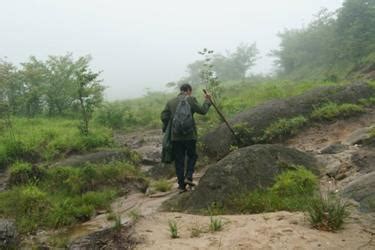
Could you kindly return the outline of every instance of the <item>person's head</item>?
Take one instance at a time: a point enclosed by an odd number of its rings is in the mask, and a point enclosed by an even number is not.
[[[182,93],[186,93],[184,94],[191,95],[192,93],[192,88],[190,84],[184,83],[186,84],[182,84],[180,87],[181,94]]]

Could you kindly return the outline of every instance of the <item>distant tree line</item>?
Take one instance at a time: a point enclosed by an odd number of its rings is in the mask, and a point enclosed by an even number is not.
[[[334,12],[330,12],[325,9],[321,10],[312,22],[304,28],[286,30],[278,34],[281,40],[280,48],[271,53],[275,56],[280,75],[301,78],[313,77],[318,78],[324,77],[330,80],[336,80],[362,70],[375,71],[375,0],[347,0],[343,3],[343,7]]]
[[[30,57],[28,61],[23,63],[18,67],[4,60],[0,60],[0,103],[3,107],[7,107],[9,113],[13,115],[20,115],[29,116],[44,115],[55,116],[79,114],[86,122],[90,117],[94,106],[98,105],[102,102],[104,87],[99,78],[99,73],[92,72],[89,68],[90,56],[80,57],[75,61],[71,53],[63,56],[49,56],[46,61],[39,60],[34,57]]]

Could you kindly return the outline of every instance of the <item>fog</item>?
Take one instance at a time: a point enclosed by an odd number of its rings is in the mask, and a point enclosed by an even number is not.
[[[184,1],[163,0],[157,1],[96,0],[1,0],[0,15],[0,57],[17,64],[26,60],[31,54],[43,60],[49,55],[62,55],[71,51],[76,57],[89,54],[93,56],[92,67],[96,70],[103,70],[104,85],[108,86],[106,97],[111,100],[138,97],[146,93],[146,89],[153,90],[165,90],[166,82],[175,81],[185,75],[186,65],[200,58],[196,52],[206,47],[212,49],[216,52],[223,53],[227,50],[234,50],[236,46],[242,42],[249,43],[256,42],[260,52],[260,58],[251,73],[268,73],[272,71],[272,59],[267,56],[270,50],[278,47],[277,33],[285,28],[297,28],[307,24],[323,6],[333,11],[341,6],[342,0],[293,0],[285,1],[275,0],[261,1],[249,0],[215,1],[211,0],[201,1],[196,0]]]

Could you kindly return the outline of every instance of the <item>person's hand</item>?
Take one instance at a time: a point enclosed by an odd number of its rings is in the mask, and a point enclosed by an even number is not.
[[[212,101],[211,100],[211,96],[207,91],[204,96],[206,100]]]

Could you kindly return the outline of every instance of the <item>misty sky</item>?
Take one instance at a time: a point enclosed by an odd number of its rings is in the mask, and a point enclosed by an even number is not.
[[[24,62],[31,54],[43,60],[49,55],[61,55],[71,51],[76,57],[89,54],[93,56],[92,67],[96,70],[103,70],[102,78],[107,87],[106,96],[110,100],[142,96],[148,88],[152,90],[164,90],[167,82],[174,81],[185,75],[186,65],[200,58],[196,52],[206,47],[221,53],[233,49],[242,42],[249,43],[256,42],[262,57],[252,71],[267,73],[272,69],[272,59],[266,57],[267,53],[278,46],[279,42],[276,34],[286,28],[295,28],[307,24],[323,6],[333,11],[342,5],[343,0],[233,0],[229,1],[215,0],[164,0],[154,1],[139,0],[135,1],[121,0],[0,0],[0,57],[14,63]]]

